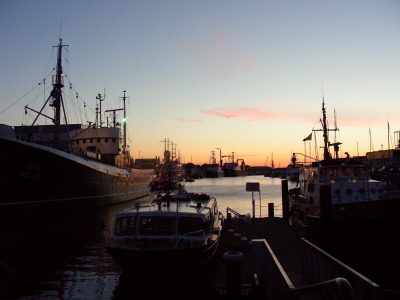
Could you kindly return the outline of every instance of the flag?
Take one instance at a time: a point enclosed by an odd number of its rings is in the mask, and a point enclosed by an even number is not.
[[[312,140],[312,133],[309,133],[311,134],[302,140],[304,141],[308,141]]]

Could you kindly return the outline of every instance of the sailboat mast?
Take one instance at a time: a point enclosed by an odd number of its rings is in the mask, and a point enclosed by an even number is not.
[[[322,123],[323,129],[324,147],[324,160],[329,160],[330,158],[330,156],[328,146],[329,142],[328,137],[328,132],[326,118],[326,112],[324,104],[324,97],[323,99],[322,109],[323,117]]]

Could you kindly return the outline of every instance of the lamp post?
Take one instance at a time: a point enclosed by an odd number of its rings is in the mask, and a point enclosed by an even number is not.
[[[221,148],[216,148],[215,146],[215,149],[218,149],[220,152],[220,167],[222,171],[222,159]]]

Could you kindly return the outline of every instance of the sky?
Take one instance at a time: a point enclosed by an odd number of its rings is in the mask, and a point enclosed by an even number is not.
[[[278,0],[148,1],[80,1],[0,0],[0,123],[11,125],[31,124],[33,116],[24,114],[25,104],[40,110],[51,90],[51,77],[56,58],[55,47],[61,38],[66,47],[63,53],[64,73],[68,74],[64,97],[69,123],[95,121],[96,95],[105,95],[101,110],[121,108],[124,89],[127,97],[127,123],[131,154],[136,158],[152,158],[163,155],[166,139],[173,143],[182,163],[209,164],[212,151],[218,157],[232,155],[250,165],[284,167],[289,164],[292,153],[299,153],[296,160],[303,161],[304,155],[321,158],[322,133],[314,131],[313,141],[302,141],[314,130],[320,129],[321,107],[324,98],[330,130],[330,142],[342,142],[339,156],[343,157],[347,151],[351,156],[364,155],[369,151],[393,148],[398,143],[400,124],[400,0],[368,1]]]

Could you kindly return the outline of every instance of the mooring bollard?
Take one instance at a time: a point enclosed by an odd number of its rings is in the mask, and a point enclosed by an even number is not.
[[[289,222],[289,211],[288,186],[288,180],[282,180],[281,184],[282,196],[282,216],[283,220],[287,223]]]
[[[275,217],[274,216],[274,203],[268,203],[268,216],[271,218]]]
[[[227,289],[227,293],[230,294],[237,294],[241,293],[241,262],[243,258],[243,253],[234,251],[230,251],[223,254],[223,258],[226,262],[226,269]]]

